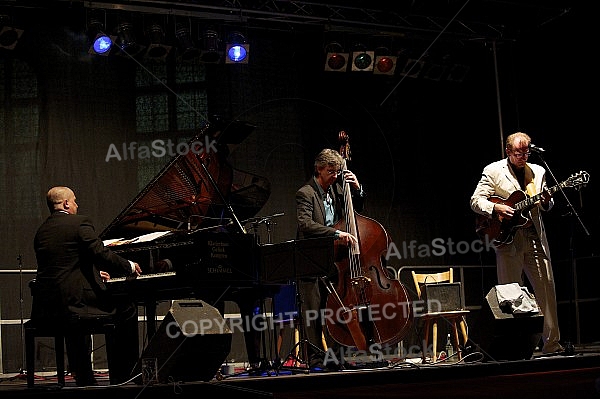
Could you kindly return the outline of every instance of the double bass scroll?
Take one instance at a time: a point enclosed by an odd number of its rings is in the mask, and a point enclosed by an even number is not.
[[[386,251],[392,240],[382,225],[375,220],[359,214],[353,208],[350,184],[346,182],[342,174],[344,193],[344,217],[333,226],[339,230],[353,234],[359,241],[355,244],[347,245],[338,240],[334,245],[335,264],[338,271],[338,282],[336,287],[331,290],[327,298],[327,309],[332,311],[333,317],[327,318],[326,323],[329,332],[333,339],[344,346],[353,346],[362,351],[371,351],[375,345],[382,347],[394,345],[403,339],[411,326],[412,317],[409,302],[409,297],[405,288],[400,282],[389,278],[384,264]],[[350,159],[349,138],[343,130],[340,134],[340,153],[344,159],[342,168],[346,171],[346,161]]]

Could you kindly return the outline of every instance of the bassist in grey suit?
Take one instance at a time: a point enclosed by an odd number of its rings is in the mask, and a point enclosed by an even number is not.
[[[487,216],[490,220],[519,221],[500,244],[495,246],[498,284],[518,283],[523,286],[523,274],[525,274],[532,286],[537,301],[544,316],[542,352],[546,354],[557,353],[565,351],[559,342],[560,337],[554,279],[549,248],[541,212],[550,210],[555,205],[546,183],[545,170],[542,166],[527,162],[530,151],[531,138],[526,133],[518,132],[508,136],[506,142],[506,158],[489,164],[485,168],[470,200],[471,209],[478,214]],[[493,201],[492,196],[509,199],[514,193],[529,197],[539,196],[539,200],[529,209],[522,211],[515,209],[510,201]]]
[[[357,237],[345,231],[337,230],[334,226],[343,216],[343,188],[338,179],[343,173],[346,182],[350,185],[353,205],[356,211],[361,211],[364,205],[365,195],[356,175],[348,170],[342,170],[344,160],[338,151],[330,149],[323,149],[315,158],[313,175],[296,193],[297,223],[298,227],[297,238],[332,237],[348,245],[357,242]],[[310,343],[308,363],[311,368],[321,368],[334,369],[341,365],[331,362],[327,362],[327,357],[319,351],[326,351],[321,338],[324,333],[328,346],[333,347],[338,346],[329,338],[321,318],[311,321],[304,319],[307,338]],[[304,278],[298,280],[298,288],[303,308],[303,313],[310,312],[316,313],[326,307],[327,291],[317,278]]]

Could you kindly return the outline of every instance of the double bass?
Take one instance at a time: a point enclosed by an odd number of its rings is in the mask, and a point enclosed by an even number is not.
[[[347,245],[337,240],[334,245],[334,257],[338,275],[337,286],[329,292],[327,299],[327,308],[333,312],[333,316],[326,318],[326,325],[332,338],[342,345],[355,347],[359,350],[372,352],[377,349],[394,345],[403,339],[411,326],[412,315],[407,292],[404,286],[398,280],[390,279],[384,265],[386,252],[391,239],[382,225],[375,220],[359,214],[353,208],[350,185],[342,174],[344,205],[344,216],[333,226],[338,230],[347,232],[357,237],[358,243]],[[343,131],[338,134],[341,142],[340,153],[344,159],[342,167],[346,171],[346,164],[350,157],[349,136]]]

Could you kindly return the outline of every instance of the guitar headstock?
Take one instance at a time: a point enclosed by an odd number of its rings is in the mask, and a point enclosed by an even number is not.
[[[590,177],[589,173],[584,171],[577,172],[579,173],[574,174],[568,178],[565,182],[565,186],[568,187],[579,187],[584,185],[588,183]]]

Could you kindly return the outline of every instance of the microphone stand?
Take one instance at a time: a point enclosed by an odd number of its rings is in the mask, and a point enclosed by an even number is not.
[[[24,308],[23,285],[23,269],[22,256],[20,253],[17,257],[19,268],[19,291],[20,313],[20,336],[22,352],[22,363],[19,375],[17,376],[20,378],[26,378],[26,370],[25,366],[26,364],[26,360],[24,332]]]
[[[573,305],[575,293],[575,265],[576,261],[575,257],[574,220],[576,219],[587,236],[591,236],[576,210],[565,193],[562,186],[558,182],[552,171],[543,156],[543,151],[538,150],[535,151],[554,181],[557,185],[570,211],[566,214],[571,216],[569,246],[570,274],[570,294],[569,303],[567,339],[565,341],[565,351],[564,353],[567,357],[575,354],[574,346],[571,340],[572,329],[571,322],[571,309]],[[575,189],[579,190],[580,186]]]

